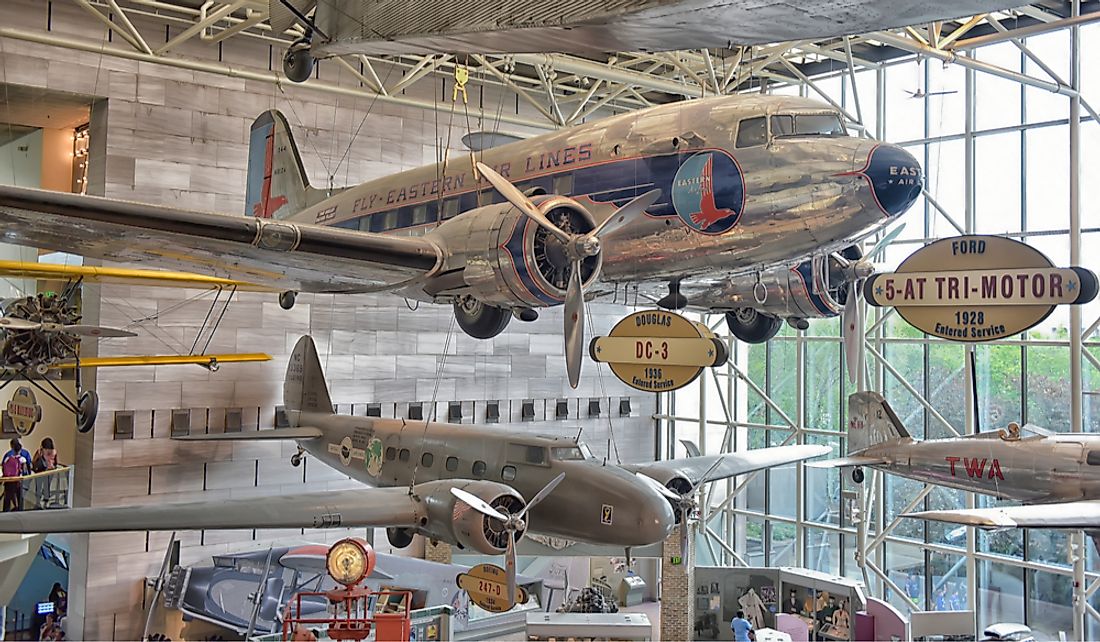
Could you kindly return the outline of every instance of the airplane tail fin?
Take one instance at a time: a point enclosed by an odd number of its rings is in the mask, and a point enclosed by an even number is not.
[[[261,114],[252,124],[250,133],[248,158],[245,215],[263,218],[286,218],[321,200],[327,195],[323,192],[310,187],[298,150],[285,117],[278,110],[270,110]]]
[[[877,392],[858,392],[849,396],[848,415],[847,451],[849,455],[858,453],[874,445],[885,442],[911,438],[909,434],[886,400]]]
[[[291,354],[284,384],[284,405],[292,426],[297,425],[297,415],[302,412],[333,414],[332,404],[315,344],[311,336],[305,335],[300,338]]]

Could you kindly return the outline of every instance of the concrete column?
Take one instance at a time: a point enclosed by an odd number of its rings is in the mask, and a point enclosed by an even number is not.
[[[451,545],[443,542],[435,543],[426,539],[424,549],[424,559],[430,561],[449,564],[452,562],[452,549]]]
[[[691,546],[687,547],[689,554],[685,555],[681,553],[679,528],[677,529],[662,543],[661,575],[660,582],[660,640],[691,640],[694,636],[693,626],[695,618],[694,581],[694,556],[690,554]],[[672,563],[678,558],[679,564]]]

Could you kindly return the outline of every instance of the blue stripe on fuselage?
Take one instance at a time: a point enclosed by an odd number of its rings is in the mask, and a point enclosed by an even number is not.
[[[808,298],[817,310],[827,317],[836,316],[838,313],[825,303],[823,299],[813,290],[812,261],[805,261],[795,266],[794,271],[799,274],[805,287]]]

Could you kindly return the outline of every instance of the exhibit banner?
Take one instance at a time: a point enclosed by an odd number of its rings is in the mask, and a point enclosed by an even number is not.
[[[1060,304],[1086,304],[1096,298],[1098,283],[1095,273],[1081,267],[1058,268],[1041,252],[1025,243],[1001,236],[972,235],[942,239],[928,245],[911,255],[894,272],[872,275],[864,284],[865,298],[870,305],[895,308],[908,323],[930,335],[957,341],[976,342],[995,340],[1018,334],[1040,323]]]
[[[628,315],[614,326],[608,336],[595,337],[590,344],[590,355],[595,361],[608,363],[616,376],[627,385],[644,392],[666,392],[682,388],[696,379],[704,368],[724,364],[728,358],[728,350],[725,343],[719,339],[704,325],[690,320],[678,314],[662,310],[645,310]]]

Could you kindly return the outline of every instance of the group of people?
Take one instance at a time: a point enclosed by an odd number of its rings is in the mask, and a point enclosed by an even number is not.
[[[23,482],[20,478],[34,473],[48,471],[58,467],[58,455],[53,441],[49,436],[41,441],[39,449],[32,455],[25,449],[17,437],[10,440],[10,448],[0,460],[0,475],[4,476],[3,512],[20,511],[24,509]],[[41,486],[39,495],[48,495],[49,486],[48,479],[45,484]]]
[[[39,629],[39,641],[58,641],[65,640],[64,619],[67,612],[67,591],[58,583],[54,583],[48,599],[54,605],[54,612],[47,614],[44,622]]]

